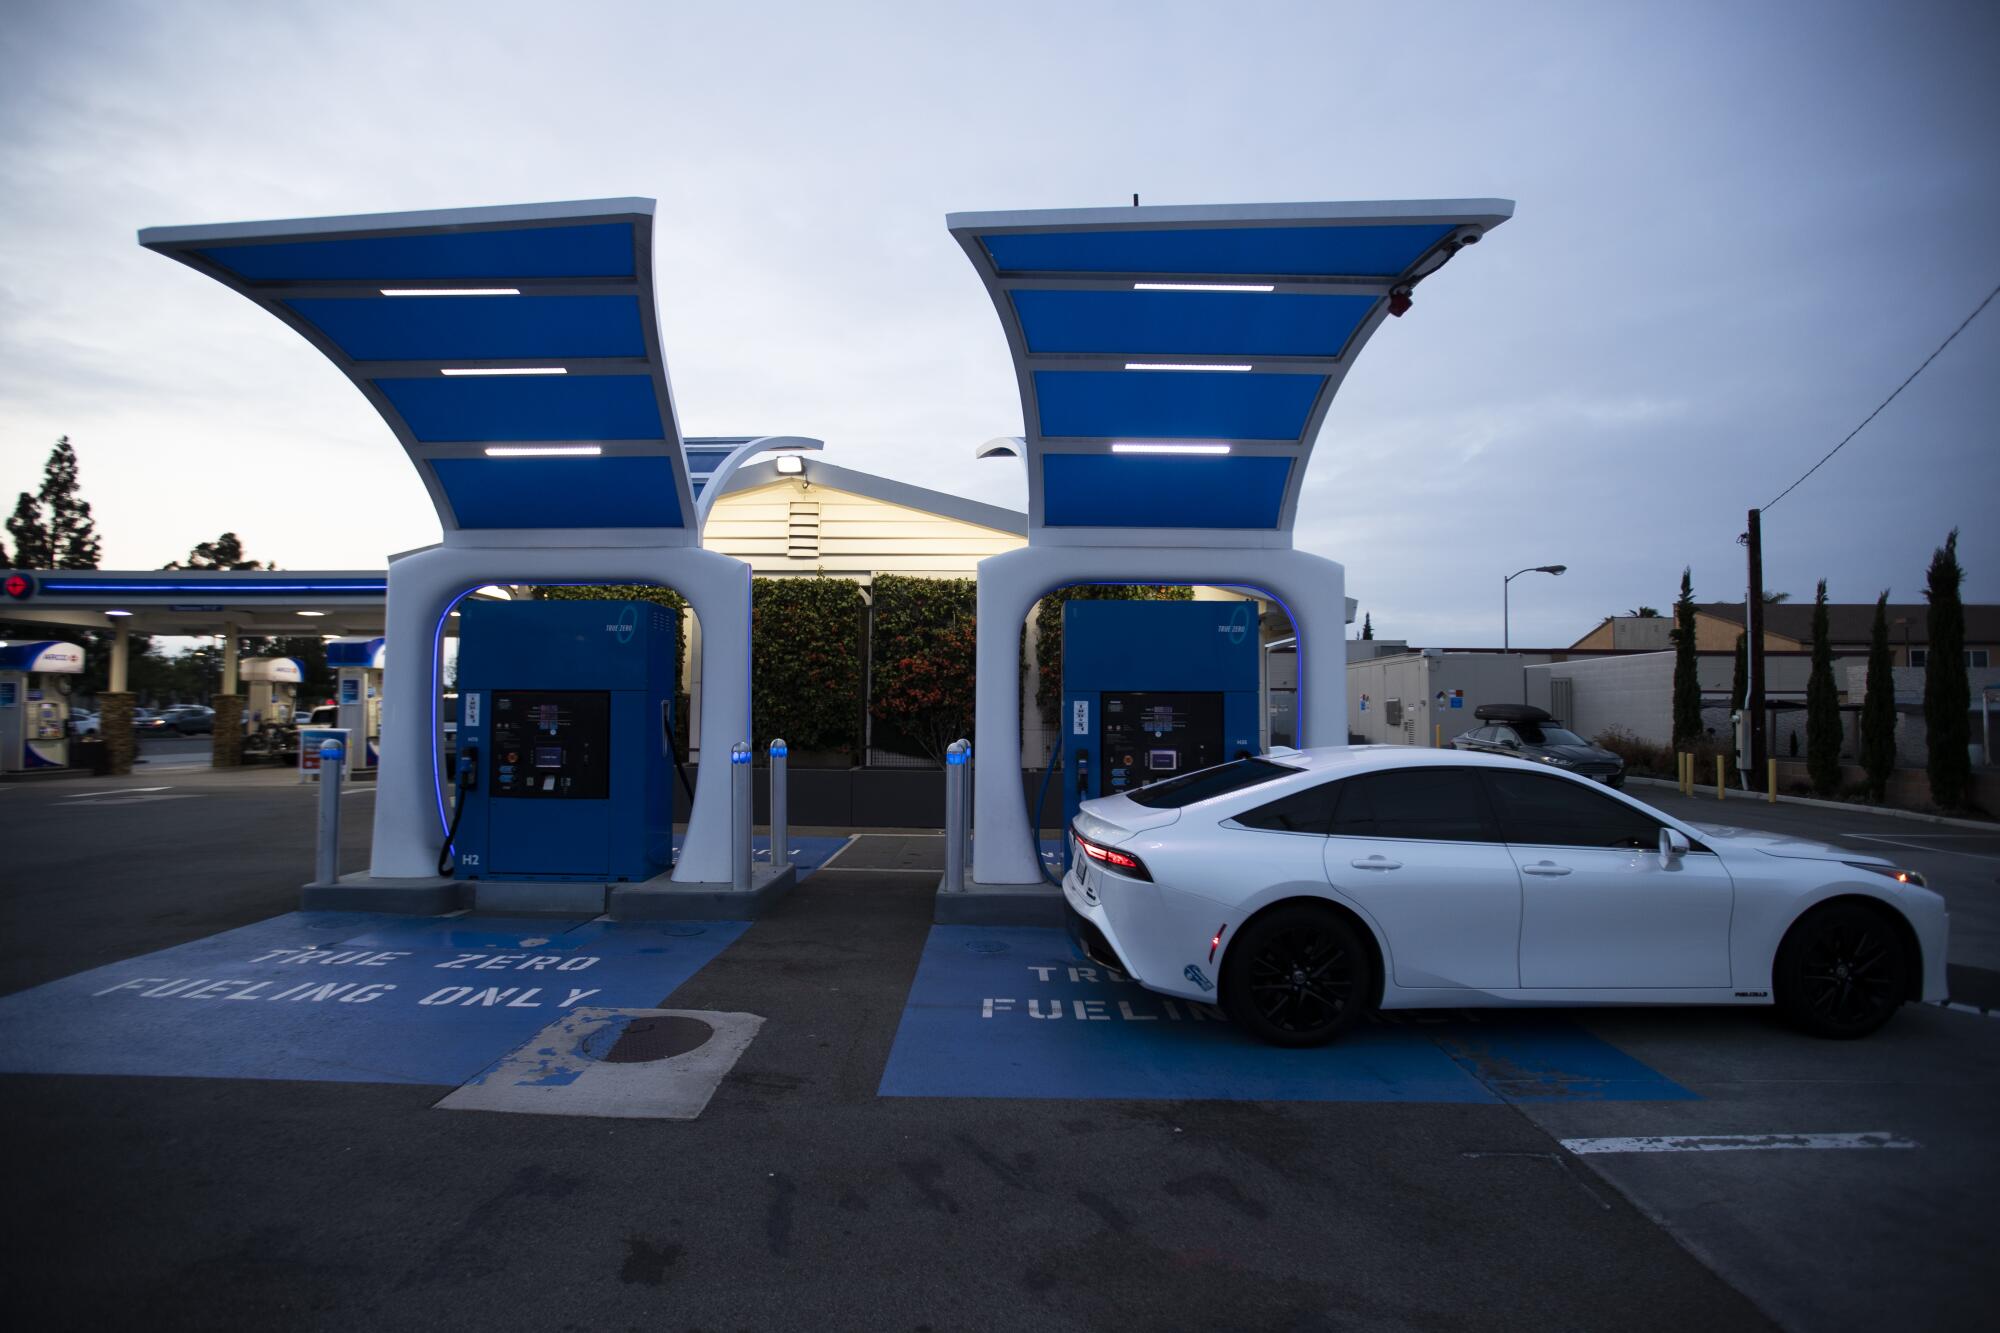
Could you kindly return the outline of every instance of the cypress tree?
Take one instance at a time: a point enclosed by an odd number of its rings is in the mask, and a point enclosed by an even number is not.
[[[1370,615],[1365,612],[1363,625],[1360,637],[1363,640],[1372,641],[1374,637],[1374,633],[1372,627],[1372,619]]]
[[[1957,528],[1952,529],[1944,546],[1936,550],[1927,573],[1928,647],[1925,671],[1924,705],[1929,777],[1934,804],[1953,809],[1964,805],[1970,793],[1969,720],[1970,696],[1964,649],[1964,616],[1960,590],[1964,575],[1956,554]]]
[[[1675,645],[1672,708],[1672,740],[1676,751],[1691,750],[1702,735],[1701,700],[1697,669],[1695,605],[1691,584],[1691,569],[1684,568],[1680,594],[1675,605],[1675,629],[1670,633]]]
[[[1896,719],[1894,680],[1886,610],[1888,593],[1886,589],[1878,599],[1872,630],[1861,724],[1861,755],[1870,801],[1878,804],[1883,801],[1887,784],[1896,763],[1895,731]]]
[[[1816,795],[1831,796],[1838,791],[1841,726],[1837,688],[1833,673],[1826,599],[1826,581],[1820,580],[1817,587],[1812,625],[1811,666],[1807,690],[1807,764],[1810,783]]]

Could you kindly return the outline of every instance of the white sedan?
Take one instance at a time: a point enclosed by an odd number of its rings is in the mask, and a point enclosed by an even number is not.
[[[1084,803],[1070,830],[1071,867],[1062,881],[1072,936],[1085,955],[1164,995],[1219,1004],[1246,1030],[1277,1045],[1310,1046],[1330,1040],[1372,1008],[1653,1004],[1776,1005],[1799,1027],[1829,1037],[1859,1037],[1883,1025],[1903,1001],[1946,998],[1946,905],[1914,872],[1837,847],[1741,830],[1688,825],[1601,785],[1522,761],[1447,750],[1357,746],[1272,752]]]

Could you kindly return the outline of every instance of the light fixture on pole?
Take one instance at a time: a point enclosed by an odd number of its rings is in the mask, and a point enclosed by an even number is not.
[[[1529,572],[1540,572],[1560,576],[1566,571],[1567,565],[1556,564],[1524,568],[1503,578],[1503,651],[1509,651],[1511,646],[1509,621],[1510,611],[1508,597],[1511,580]]]

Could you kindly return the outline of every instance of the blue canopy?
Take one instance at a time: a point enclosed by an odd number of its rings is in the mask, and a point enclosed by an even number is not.
[[[388,422],[425,480],[445,529],[654,529],[662,540],[692,542],[696,510],[656,325],[651,256],[653,200],[625,199],[143,230],[139,243],[196,268],[255,301],[302,334],[350,378]]]
[[[952,214],[947,220],[994,299],[1013,355],[1023,404],[1032,537],[1044,540],[1168,541],[1202,529],[1290,534],[1310,447],[1352,361],[1385,317],[1408,310],[1414,286],[1513,214],[1510,200],[1441,201],[1131,208]]]

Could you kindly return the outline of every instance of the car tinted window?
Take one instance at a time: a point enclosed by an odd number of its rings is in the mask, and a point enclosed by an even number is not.
[[[1139,804],[1153,808],[1180,808],[1193,803],[1242,790],[1283,777],[1296,774],[1299,770],[1260,759],[1239,760],[1194,772],[1126,792],[1129,798]]]
[[[1500,822],[1502,839],[1510,843],[1588,847],[1657,848],[1660,824],[1639,811],[1582,783],[1533,773],[1495,772],[1485,775]]]
[[[1325,835],[1330,827],[1335,803],[1339,795],[1337,783],[1323,783],[1294,793],[1235,817],[1237,822],[1255,828],[1286,832]]]
[[[1472,772],[1463,769],[1421,768],[1367,774],[1338,783],[1339,798],[1330,832],[1336,836],[1395,838],[1447,841],[1495,841],[1483,795]]]

